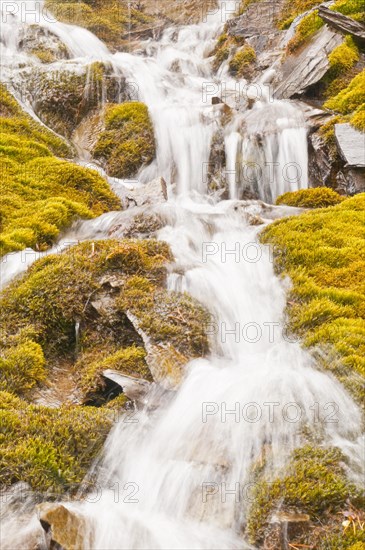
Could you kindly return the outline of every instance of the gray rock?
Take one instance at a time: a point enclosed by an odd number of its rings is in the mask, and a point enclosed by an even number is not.
[[[335,124],[335,135],[340,154],[346,162],[349,167],[361,168],[365,168],[365,134],[355,129],[349,123]]]
[[[107,379],[112,381],[119,385],[122,389],[124,394],[131,400],[139,402],[143,402],[145,397],[149,391],[152,384],[146,380],[130,376],[124,375],[117,371],[111,369],[103,370],[102,376]]]
[[[295,96],[299,96],[310,86],[316,83],[325,75],[329,68],[328,56],[333,50],[336,47],[342,43],[344,37],[325,26],[317,32],[307,46],[297,55],[288,56],[278,71],[279,75],[276,81],[276,86],[274,90],[274,97],[283,99],[287,99]]]
[[[365,43],[365,25],[351,18],[336,11],[332,11],[325,6],[321,5],[318,10],[318,15],[331,27],[345,34],[349,34],[353,36],[363,43]]]

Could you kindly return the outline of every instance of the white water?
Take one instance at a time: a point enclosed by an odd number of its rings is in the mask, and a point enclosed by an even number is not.
[[[140,98],[148,104],[154,121],[158,150],[156,162],[139,176],[144,181],[161,174],[171,183],[176,182],[180,196],[162,208],[169,220],[159,237],[170,243],[179,267],[184,267],[185,275],[171,274],[169,289],[186,290],[205,304],[212,314],[217,331],[212,331],[212,354],[194,362],[186,367],[186,377],[176,394],[152,413],[146,409],[136,415],[137,424],[118,421],[107,442],[104,457],[96,472],[99,492],[88,495],[88,500],[67,504],[86,517],[89,533],[83,546],[94,550],[129,549],[249,549],[242,536],[250,500],[249,484],[255,464],[266,462],[267,475],[274,477],[280,467],[284,467],[291,451],[302,444],[303,428],[321,436],[324,445],[339,445],[351,460],[350,476],[356,477],[361,461],[361,447],[358,441],[359,411],[341,385],[329,375],[318,371],[310,355],[283,336],[285,288],[275,277],[269,251],[257,245],[257,228],[250,227],[231,201],[213,205],[202,197],[192,199],[185,196],[192,191],[206,193],[203,168],[209,160],[210,144],[219,119],[219,109],[203,101],[202,84],[212,79],[208,60],[204,56],[210,49],[222,23],[215,16],[209,23],[182,28],[174,39],[172,29],[167,30],[160,42],[149,44],[146,57],[122,53],[111,55],[97,37],[68,25],[54,24],[50,29],[64,40],[78,65],[86,65],[94,58],[111,60],[114,68],[137,82]],[[306,186],[307,159],[305,129],[300,115],[289,102],[272,102],[266,97],[257,102],[251,111],[239,113],[225,133],[229,189],[231,198],[239,198],[248,182],[267,201],[286,190]],[[20,529],[11,512],[2,529],[3,549],[27,548],[29,533],[40,525],[34,520]],[[16,49],[19,20],[3,31],[8,71],[16,71],[15,60],[24,55]],[[98,230],[105,236],[112,219],[121,214],[109,214],[87,224],[89,233],[76,233],[75,238],[94,237]],[[262,177],[239,175],[247,163],[256,163],[262,170],[270,168]],[[283,178],[283,167],[294,162],[300,166],[301,178]],[[20,270],[15,254],[7,263],[9,279]],[[182,73],[171,72],[171,63],[178,59]],[[223,483],[228,490],[237,489],[239,495],[225,494]],[[208,483],[215,495],[205,495]],[[237,413],[224,416],[224,407]],[[213,252],[204,259],[203,250]],[[298,421],[290,421],[299,410]],[[225,256],[224,250],[237,252]],[[253,332],[247,332],[248,325],[252,325]],[[206,409],[212,413],[204,419]],[[223,334],[234,329],[236,334]]]

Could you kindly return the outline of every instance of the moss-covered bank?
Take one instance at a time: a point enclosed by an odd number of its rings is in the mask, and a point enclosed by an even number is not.
[[[365,204],[365,194],[360,194],[342,201],[339,197],[339,204],[322,208],[316,208],[299,216],[280,220],[269,226],[262,234],[262,241],[274,245],[276,270],[280,273],[291,276],[292,287],[288,301],[288,312],[292,330],[300,335],[307,346],[319,348],[324,351],[323,366],[333,372],[348,388],[358,400],[362,401],[365,370],[365,291],[363,275],[365,267],[365,248],[364,244],[365,228],[364,212]],[[303,202],[303,191],[297,193],[298,201],[294,201],[295,193],[289,196],[287,202],[310,206],[323,206],[317,196],[322,192],[309,190],[307,194],[307,200]],[[285,195],[278,202],[286,202]]]
[[[5,87],[0,87],[0,154],[2,162],[1,175],[1,190],[2,198],[0,208],[0,255],[27,247],[45,249],[55,242],[60,232],[72,223],[78,217],[91,218],[109,210],[120,209],[119,200],[111,191],[106,181],[95,172],[55,157],[65,157],[72,154],[64,141],[32,119],[21,108]]]
[[[127,375],[152,381],[152,376],[146,360],[146,351],[143,340],[129,319],[129,311],[133,313],[152,344],[169,344],[179,358],[184,357],[186,362],[189,358],[201,356],[209,350],[204,328],[208,319],[204,309],[194,300],[186,295],[165,290],[167,270],[172,258],[168,245],[151,239],[142,241],[135,240],[86,242],[58,255],[49,255],[34,263],[25,274],[6,288],[0,298],[1,321],[3,330],[0,341],[0,387],[5,403],[3,446],[1,461],[6,465],[3,482],[7,485],[19,480],[28,480],[36,489],[63,488],[79,482],[99,449],[111,424],[112,396],[107,394],[102,372],[108,368]],[[97,405],[98,409],[77,405],[65,405],[56,410],[29,404],[35,389],[42,388],[53,375],[53,369],[62,363],[66,364],[75,378],[84,403]],[[115,398],[115,408],[123,407],[127,400],[124,395]],[[76,323],[80,327],[77,337],[75,331]]]

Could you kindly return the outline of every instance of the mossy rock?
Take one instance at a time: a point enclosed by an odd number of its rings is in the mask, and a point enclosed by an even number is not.
[[[238,77],[248,77],[252,72],[252,67],[256,59],[256,54],[254,48],[246,44],[237,51],[229,63],[229,69],[231,74]]]
[[[363,212],[365,205],[365,193],[347,199],[334,206],[324,207],[293,217],[277,221],[264,230],[261,236],[263,242],[274,245],[276,268],[278,272],[289,275],[292,281],[292,287],[288,300],[289,304],[288,309],[292,330],[302,337],[306,346],[319,347],[326,351],[323,366],[331,370],[344,383],[357,399],[361,402],[363,394],[361,383],[365,376],[364,348],[365,320],[365,292],[362,273],[365,268],[365,253],[364,244],[365,228]]]
[[[155,15],[148,14],[146,10],[141,9],[137,9],[137,5],[125,0],[111,0],[107,2],[103,0],[88,0],[77,2],[73,0],[46,0],[46,6],[59,21],[61,21],[84,27],[93,33],[113,50],[118,51],[128,48],[128,41],[129,33],[134,31],[143,30],[156,25],[160,18]]]
[[[276,201],[276,205],[285,204],[293,207],[314,208],[321,208],[335,205],[340,203],[345,199],[343,197],[331,189],[326,187],[321,187],[317,188],[313,188],[301,190],[293,192],[288,192],[278,197]]]
[[[3,368],[0,373],[4,389],[27,394],[29,389],[43,381],[50,368],[62,360],[72,364],[84,398],[102,388],[101,372],[106,369],[118,370],[125,374],[152,380],[145,358],[146,352],[143,348],[143,340],[128,317],[132,312],[139,320],[141,327],[155,345],[170,345],[188,360],[202,355],[208,351],[207,337],[204,329],[208,320],[207,314],[200,304],[185,294],[169,292],[164,288],[167,274],[167,266],[172,259],[169,247],[162,242],[149,239],[140,241],[135,240],[86,242],[58,255],[49,255],[34,263],[22,277],[9,285],[3,292],[0,299],[4,332],[0,344],[4,358]],[[34,353],[39,352],[38,362],[32,361],[32,354],[28,361],[21,362],[19,346],[24,344]],[[77,342],[75,334],[76,322],[81,329]],[[12,388],[17,364],[16,385]]]
[[[3,85],[0,89],[0,126],[1,130],[0,143],[0,156],[2,160],[2,198],[0,210],[0,254],[29,247],[45,250],[55,242],[61,231],[68,227],[77,218],[91,218],[110,210],[116,210],[120,208],[119,200],[110,189],[106,181],[95,171],[58,159],[54,155],[64,157],[72,154],[65,142],[44,127],[37,123],[21,110],[20,106]]]
[[[140,168],[151,163],[155,156],[156,150],[155,141],[152,122],[149,115],[147,106],[139,102],[128,102],[121,105],[111,105],[107,106],[105,114],[105,129],[101,134],[93,151],[94,156],[101,161],[110,175],[114,177],[125,178],[130,178],[135,176]]]
[[[314,544],[314,548],[328,548],[323,544],[329,532],[339,531],[342,527],[339,512],[348,510],[350,501],[354,506],[361,507],[364,501],[364,492],[348,480],[346,473],[346,461],[344,456],[338,448],[323,448],[307,445],[294,451],[288,464],[274,480],[265,477],[264,473],[259,473],[254,488],[247,524],[247,533],[252,543],[257,544],[264,543],[265,539],[270,537],[271,531],[271,517],[278,509],[282,512],[308,514],[311,522],[299,540],[288,541],[299,544]],[[338,538],[346,543],[347,535]],[[361,534],[354,540],[361,540]],[[320,526],[323,530],[318,532]]]

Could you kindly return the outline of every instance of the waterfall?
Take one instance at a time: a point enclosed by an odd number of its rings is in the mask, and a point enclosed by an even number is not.
[[[357,439],[361,413],[340,383],[331,376],[318,370],[310,354],[285,336],[286,287],[275,277],[270,251],[259,244],[257,228],[249,225],[236,203],[248,189],[270,203],[282,192],[307,187],[306,123],[293,103],[261,97],[248,111],[235,113],[229,125],[223,128],[229,200],[212,205],[204,175],[210,160],[211,145],[215,131],[220,127],[221,110],[204,92],[208,83],[218,96],[223,84],[212,73],[207,55],[222,27],[220,13],[215,12],[202,24],[166,29],[160,40],[147,42],[144,54],[110,53],[105,45],[88,31],[71,25],[48,21],[40,2],[18,2],[40,10],[39,24],[56,34],[66,45],[72,58],[68,61],[55,63],[58,69],[64,64],[84,67],[94,60],[111,62],[116,74],[123,74],[136,85],[139,99],[148,105],[154,124],[157,146],[157,159],[137,176],[142,184],[158,175],[177,186],[177,193],[164,207],[170,222],[159,232],[159,238],[169,243],[179,266],[179,274],[172,274],[169,281],[170,290],[185,290],[202,302],[211,313],[213,323],[209,328],[212,354],[189,363],[180,388],[156,410],[141,409],[131,424],[121,416],[108,437],[101,462],[96,469],[95,492],[65,505],[83,516],[86,525],[85,546],[94,550],[193,549],[247,549],[252,547],[241,537],[251,500],[248,495],[254,467],[264,461],[267,475],[273,478],[286,463],[291,451],[302,444],[304,428],[321,436],[324,445],[337,445],[355,462],[361,462],[361,447]],[[1,35],[5,76],[13,75],[21,79],[20,63],[37,64],[36,60],[18,49],[18,38],[23,22],[17,12],[10,18]],[[107,239],[109,223],[117,214],[111,213],[86,223],[89,232],[72,231],[53,251],[65,249],[68,242],[92,238],[96,234]],[[12,515],[2,531],[4,550],[26,548],[29,531],[40,525],[34,520],[16,534]],[[37,258],[30,250],[6,257],[2,265],[7,281]],[[314,408],[324,413],[329,402],[337,405],[336,422],[318,422]],[[27,262],[19,260],[27,253]]]

